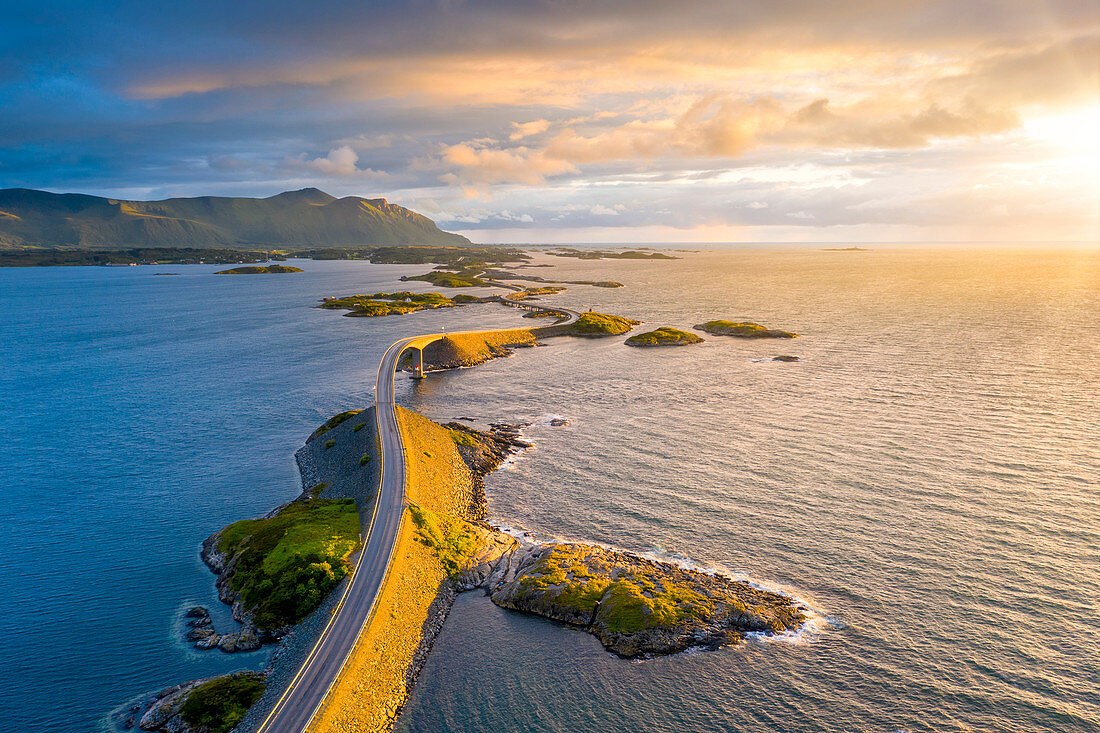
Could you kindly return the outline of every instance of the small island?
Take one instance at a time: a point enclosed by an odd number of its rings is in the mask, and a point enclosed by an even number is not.
[[[440,287],[453,288],[486,287],[492,287],[492,283],[480,279],[474,274],[470,274],[470,270],[456,272],[446,271],[433,271],[423,275],[411,276],[401,276],[400,281],[424,281]]]
[[[798,334],[781,330],[771,329],[756,323],[747,321],[739,322],[724,320],[714,320],[693,326],[694,329],[713,335],[729,336],[743,338],[797,338]]]
[[[628,346],[643,347],[681,346],[701,343],[705,340],[695,334],[669,327],[662,327],[655,330],[635,335],[628,338],[625,342]]]
[[[270,265],[266,266],[244,266],[221,271],[214,274],[223,275],[228,274],[232,275],[241,274],[270,274],[293,273],[304,272],[301,268],[291,266],[277,265]]]
[[[481,299],[469,296],[457,296],[453,299],[438,293],[415,293],[404,291],[393,293],[376,293],[372,295],[355,295],[338,298],[326,298],[318,307],[324,309],[342,309],[350,311],[345,316],[358,317],[374,317],[403,314],[428,309],[451,307],[467,303],[482,302]]]
[[[654,260],[672,260],[680,258],[656,252],[645,252],[634,250],[630,250],[619,252],[600,250],[584,250],[573,248],[561,248],[549,252],[550,255],[561,257],[569,257],[586,260],[609,259]]]

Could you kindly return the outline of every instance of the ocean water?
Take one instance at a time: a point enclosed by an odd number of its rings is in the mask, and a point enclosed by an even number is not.
[[[700,346],[654,351],[627,348],[618,340],[561,340],[480,366],[399,383],[399,401],[434,418],[530,422],[524,433],[537,445],[489,479],[490,514],[502,524],[562,538],[594,541],[733,573],[799,597],[819,614],[812,626],[793,636],[639,662],[616,659],[585,633],[497,608],[475,592],[458,600],[397,728],[402,731],[899,731],[1100,731],[1100,260],[1097,249],[881,247],[868,252],[825,252],[813,247],[709,249],[669,262],[561,260],[533,274],[564,279],[615,279],[628,286],[614,291],[575,285],[556,301],[683,328],[711,318],[747,318],[804,335],[790,342],[710,338]],[[142,693],[186,679],[265,664],[266,652],[234,656],[193,651],[179,640],[179,614],[193,602],[217,607],[211,576],[197,558],[199,542],[229,521],[262,513],[299,491],[292,453],[321,419],[369,400],[379,356],[398,335],[435,330],[530,323],[493,305],[383,319],[350,319],[308,307],[324,295],[395,289],[397,276],[426,268],[308,261],[305,274],[284,277],[212,277],[213,266],[0,270],[0,386],[4,390],[0,567],[0,730],[94,731],[111,709]],[[800,363],[771,362],[779,354],[798,355]]]

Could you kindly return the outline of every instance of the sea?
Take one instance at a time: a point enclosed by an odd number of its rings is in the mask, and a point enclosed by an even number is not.
[[[676,260],[580,260],[537,254],[531,274],[554,280],[616,280],[622,289],[574,285],[546,302],[636,318],[643,328],[691,326],[712,319],[749,320],[801,334],[793,341],[706,336],[703,344],[671,349],[630,349],[621,337],[593,340],[558,338],[484,365],[398,382],[398,402],[437,420],[520,423],[532,448],[510,459],[487,483],[490,520],[519,534],[598,543],[733,576],[793,596],[813,612],[805,627],[779,637],[751,637],[731,647],[636,661],[616,658],[585,632],[496,607],[478,591],[459,596],[396,728],[400,733],[494,731],[869,731],[1100,731],[1100,248],[1091,245],[861,245],[862,252],[843,245],[677,246],[661,250]],[[218,277],[209,265],[0,269],[0,478],[0,731],[95,732],[136,699],[178,682],[266,665],[270,651],[231,655],[193,650],[183,639],[182,614],[194,604],[209,606],[222,626],[230,619],[198,554],[203,539],[229,522],[262,514],[301,491],[293,454],[317,425],[337,411],[370,405],[379,357],[396,338],[423,332],[531,325],[516,312],[492,303],[383,318],[349,318],[313,307],[325,296],[433,287],[398,280],[430,267],[299,260],[304,274]]]

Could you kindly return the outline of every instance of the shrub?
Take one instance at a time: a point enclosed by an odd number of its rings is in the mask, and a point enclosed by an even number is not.
[[[365,427],[365,423],[357,423],[357,424],[353,426],[353,432],[358,432]]]
[[[324,446],[326,450],[334,446],[336,442],[334,439],[330,439],[325,442]]]
[[[359,461],[359,465],[362,466],[366,465],[370,460],[370,454],[363,454]]]
[[[243,673],[215,679],[194,688],[181,707],[181,716],[186,723],[193,728],[211,733],[227,733],[238,725],[251,705],[255,703],[263,693],[265,686],[261,676],[254,673]]]

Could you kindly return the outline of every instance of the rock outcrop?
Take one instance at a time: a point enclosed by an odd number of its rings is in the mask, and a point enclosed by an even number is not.
[[[571,543],[528,543],[497,532],[489,536],[468,568],[453,579],[459,591],[483,587],[494,603],[502,607],[531,613],[584,629],[597,636],[608,650],[627,658],[672,654],[693,647],[717,648],[741,640],[746,633],[776,634],[797,628],[806,620],[805,610],[789,598],[722,575],[690,569],[599,546]]]

